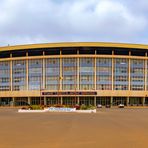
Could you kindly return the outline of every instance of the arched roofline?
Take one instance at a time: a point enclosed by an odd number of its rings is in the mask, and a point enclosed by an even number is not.
[[[58,43],[51,43],[35,44],[28,44],[22,45],[8,46],[0,47],[0,51],[4,51],[19,50],[25,50],[41,48],[56,48],[73,47],[103,47],[118,48],[122,48],[139,49],[148,49],[148,45],[140,44],[136,44],[124,43],[120,43],[104,42],[60,42]]]

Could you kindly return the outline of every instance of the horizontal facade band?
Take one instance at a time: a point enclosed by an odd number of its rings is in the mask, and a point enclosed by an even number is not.
[[[113,90],[114,91],[110,90],[99,90],[101,91],[96,91],[97,93],[98,94],[93,96],[95,96],[102,97],[100,96],[107,97],[111,96],[118,97],[148,97],[148,91],[138,91],[118,90],[119,91]],[[34,90],[30,91],[32,90],[28,91],[6,91],[0,92],[0,97],[40,97],[45,95],[42,95],[42,92],[58,92],[56,91],[47,90],[45,91],[41,90],[41,91]],[[55,97],[60,96],[70,96],[68,95],[58,95]],[[72,91],[68,90],[68,91],[65,92],[74,92],[73,93],[76,91]],[[81,92],[88,92],[88,91],[81,90]],[[94,92],[94,90],[90,91],[90,92]],[[66,91],[58,91],[60,92],[64,92]],[[77,96],[75,95],[70,95],[73,96]],[[83,96],[81,95],[76,95],[79,96]],[[87,95],[82,95],[85,96],[89,96]],[[53,95],[49,95],[50,97]],[[53,96],[55,96],[54,94]]]

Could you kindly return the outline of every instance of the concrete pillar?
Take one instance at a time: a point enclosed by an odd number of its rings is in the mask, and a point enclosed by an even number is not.
[[[143,97],[142,100],[142,106],[146,105],[145,104],[145,97]]]
[[[61,101],[61,105],[63,105],[63,99],[64,98],[60,97]]]
[[[112,96],[110,102],[111,106],[113,106],[113,98]]]
[[[79,61],[80,61],[78,57],[77,60],[77,90],[79,90],[79,83],[80,85],[79,80]],[[77,52],[77,55],[79,55],[79,49]]]
[[[96,81],[97,83],[96,76],[96,60],[97,60],[95,56],[94,62],[94,87],[95,91],[97,87],[96,86]],[[95,54],[96,56],[96,48],[95,50]]]
[[[130,92],[131,82],[131,69],[130,71],[131,67],[130,69],[131,65],[131,59],[129,58],[128,71],[128,77],[129,75],[128,79],[129,83],[128,84],[128,89]],[[131,56],[131,52],[129,50],[129,56]]]
[[[31,99],[32,98],[28,97],[28,104],[31,105]]]
[[[12,68],[12,59],[10,62],[10,79],[11,91],[13,90],[12,88],[13,84],[12,86],[13,83],[12,72],[13,69]],[[10,58],[12,58],[12,54],[10,54]]]
[[[94,98],[94,106],[96,106],[96,95]]]
[[[47,105],[47,101],[45,96],[44,99],[44,105]]]
[[[145,60],[145,91],[147,91],[147,60]],[[145,54],[146,58],[147,56],[147,51]]]
[[[114,58],[112,58],[112,90],[114,90]],[[114,51],[112,51],[112,57],[114,55]]]
[[[62,54],[62,50],[60,48],[60,68],[59,66],[60,70],[59,81],[59,90],[62,90],[62,86],[63,76],[62,72],[63,64],[62,65],[63,60],[61,56]]]
[[[79,95],[77,98],[77,104],[81,103],[79,101]]]
[[[26,88],[28,91],[29,86],[28,88],[28,79],[29,81],[28,76],[28,51],[26,54],[27,59],[26,62]]]
[[[127,97],[126,102],[126,106],[129,106],[129,97]]]
[[[41,87],[44,91],[45,87],[45,58],[43,58],[43,64],[42,62],[43,67],[43,71],[42,80],[42,87]],[[43,50],[43,56],[45,56],[45,52]],[[45,103],[44,102],[44,104],[45,104]]]
[[[13,101],[12,105],[15,106],[15,99],[16,98],[12,97],[12,103]]]

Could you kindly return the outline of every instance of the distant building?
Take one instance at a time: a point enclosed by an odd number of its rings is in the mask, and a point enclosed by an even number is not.
[[[78,104],[95,105],[100,104],[104,105],[111,104],[115,106],[119,104],[130,105],[148,105],[148,55],[147,57],[148,49],[148,45],[113,43],[79,42],[67,43],[52,43],[42,44],[24,45],[14,46],[0,47],[0,106],[14,105],[17,106],[25,105],[25,103],[47,105],[60,104],[71,105]]]

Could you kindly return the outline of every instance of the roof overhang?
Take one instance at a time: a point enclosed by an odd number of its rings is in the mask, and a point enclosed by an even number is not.
[[[148,45],[138,44],[121,43],[117,43],[105,42],[60,42],[58,43],[51,43],[35,44],[30,44],[22,45],[10,46],[0,47],[0,51],[4,51],[19,50],[24,50],[34,49],[41,48],[39,49],[46,48],[55,48],[72,47],[102,47],[119,48],[124,48],[141,49],[148,49]]]

